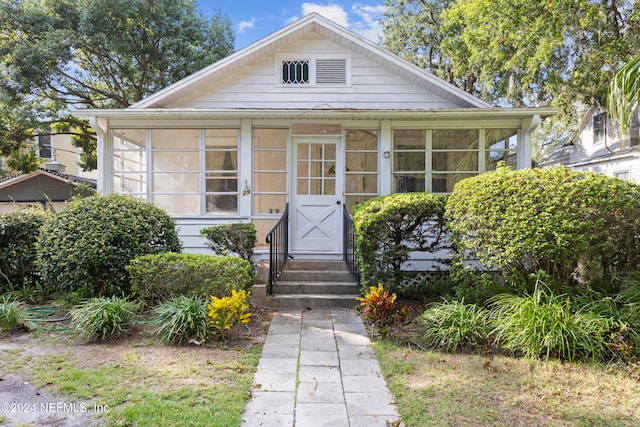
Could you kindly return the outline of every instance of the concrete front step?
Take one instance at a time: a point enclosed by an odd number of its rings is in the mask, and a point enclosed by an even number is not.
[[[287,295],[275,295],[266,297],[268,307],[285,309],[298,308],[296,309],[313,308],[341,308],[354,309],[358,304],[355,295],[337,295],[333,294],[311,295],[289,294]]]
[[[358,295],[360,288],[358,284],[352,281],[342,282],[327,282],[323,281],[311,282],[306,281],[302,282],[294,281],[283,281],[279,280],[274,286],[273,291],[274,295],[301,294],[305,295],[314,294],[318,295],[325,294],[329,294],[348,295],[353,296]]]
[[[278,278],[278,282],[284,281],[287,282],[355,282],[348,270],[341,271],[321,270],[299,270],[291,268],[287,265],[284,270]]]
[[[344,261],[340,260],[312,260],[296,259],[292,259],[287,262],[285,269],[296,270],[328,271],[348,271],[347,267]]]

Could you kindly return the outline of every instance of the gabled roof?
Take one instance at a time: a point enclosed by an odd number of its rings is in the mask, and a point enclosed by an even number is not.
[[[11,186],[34,178],[39,176],[43,176],[66,183],[73,185],[78,185],[85,183],[91,187],[96,189],[97,185],[96,180],[61,173],[41,168],[38,168],[37,170],[31,173],[20,173],[0,180],[0,190]]]
[[[383,67],[388,68],[414,84],[418,85],[445,99],[449,100],[463,108],[490,108],[491,106],[483,101],[405,60],[396,55],[344,28],[316,13],[312,13],[265,38],[205,68],[130,106],[129,109],[162,108],[186,94],[198,92],[208,85],[236,72],[259,59],[268,55],[303,37],[312,31],[316,31],[349,50],[359,53]]]

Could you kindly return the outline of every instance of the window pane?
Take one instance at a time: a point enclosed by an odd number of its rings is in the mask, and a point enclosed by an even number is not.
[[[153,171],[199,171],[199,152],[160,152],[154,151],[152,154]]]
[[[117,193],[145,193],[147,189],[146,182],[146,173],[118,173],[114,174],[114,191]]]
[[[165,148],[172,149],[178,149],[183,148],[196,149],[199,147],[200,133],[200,129],[152,129],[151,133],[152,145],[153,149]]]
[[[146,129],[113,129],[112,131],[114,148],[116,150],[136,150],[145,149],[146,145]]]
[[[265,148],[282,149],[286,149],[287,139],[287,129],[254,129],[254,148]]]
[[[476,129],[462,129],[446,130],[439,129],[432,131],[432,146],[434,150],[443,149],[479,149],[479,131]]]
[[[298,160],[307,160],[309,157],[309,144],[301,143],[302,144],[298,144],[297,157]]]
[[[433,168],[434,171],[478,171],[478,152],[435,152],[432,154]]]
[[[206,170],[218,170],[233,171],[237,170],[238,161],[237,159],[238,155],[237,151],[206,151]]]
[[[326,195],[334,195],[336,194],[336,190],[335,179],[325,179],[324,182],[324,189],[323,194]]]
[[[378,146],[378,130],[346,130],[346,150],[377,150]]]
[[[286,192],[286,181],[287,173],[254,173],[254,191],[259,192]]]
[[[377,196],[373,195],[347,195],[345,198],[346,207],[348,212],[352,212],[353,207],[356,205],[363,203],[368,200]]]
[[[206,213],[237,213],[238,209],[238,195],[206,195]]]
[[[361,171],[368,172],[377,172],[377,153],[369,152],[347,152],[346,155],[346,171],[357,172]]]
[[[485,132],[485,146],[491,150],[503,150],[508,149],[517,150],[517,129],[487,129]]]
[[[396,152],[394,155],[394,171],[421,171],[425,170],[425,157],[424,153],[420,152]]]
[[[199,192],[199,173],[153,173],[153,184],[152,191],[155,193],[184,193]]]
[[[237,176],[234,174],[207,173],[206,180],[206,192],[238,192]]]
[[[346,181],[345,185],[346,193],[364,193],[377,194],[377,182],[378,180],[376,175],[369,175],[351,174],[347,174],[346,177]]]
[[[237,148],[238,144],[238,129],[207,129],[205,132],[205,140],[206,148]]]
[[[260,214],[278,214],[283,213],[286,205],[286,195],[272,195],[262,194],[254,196],[254,212]]]
[[[310,194],[308,186],[309,186],[309,180],[307,179],[297,179],[297,188],[296,193],[299,195],[306,195]]]
[[[413,129],[401,129],[393,131],[393,147],[395,150],[414,149],[423,149],[426,147],[425,130]]]
[[[407,175],[394,175],[394,192],[400,193],[415,192],[425,192],[425,174],[409,174]]]
[[[309,164],[309,168],[310,176],[313,177],[322,177],[322,171],[323,163],[320,161],[316,161],[314,162],[310,162]]]
[[[286,151],[256,151],[255,154],[254,168],[257,170],[273,170],[286,171],[286,162],[287,160]]]
[[[146,171],[146,151],[115,151],[114,154],[114,171]]]
[[[153,195],[153,203],[158,206],[166,210],[170,214],[174,214],[195,215],[200,214],[200,195]]]
[[[322,135],[342,135],[342,125],[338,124],[312,123],[295,123],[291,125],[291,130],[292,134]]]
[[[490,171],[495,170],[499,161],[505,161],[507,165],[515,167],[517,160],[517,153],[514,151],[486,151],[485,170]]]
[[[477,174],[470,174],[456,173],[454,174],[433,174],[432,181],[432,192],[437,193],[449,193],[453,192],[453,188],[456,183],[466,178],[477,176]]]

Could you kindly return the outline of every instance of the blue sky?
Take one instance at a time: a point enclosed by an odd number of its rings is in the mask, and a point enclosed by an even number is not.
[[[384,0],[363,0],[359,2],[343,1],[324,2],[320,1],[316,2],[289,0],[282,0],[275,2],[264,0],[198,0],[199,9],[206,15],[210,15],[217,9],[227,14],[231,20],[236,36],[236,49],[241,49],[256,41],[270,34],[309,13],[316,12],[378,44],[382,33],[379,22],[384,6]]]

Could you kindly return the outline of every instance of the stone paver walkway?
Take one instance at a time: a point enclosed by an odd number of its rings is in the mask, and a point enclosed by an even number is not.
[[[350,310],[331,309],[327,310],[299,310],[281,311],[274,314],[255,376],[251,399],[246,406],[242,426],[247,427],[285,426],[306,427],[314,426],[347,427],[365,427],[395,425],[399,418],[393,399],[382,376],[379,364],[372,349],[363,324],[358,314]]]

